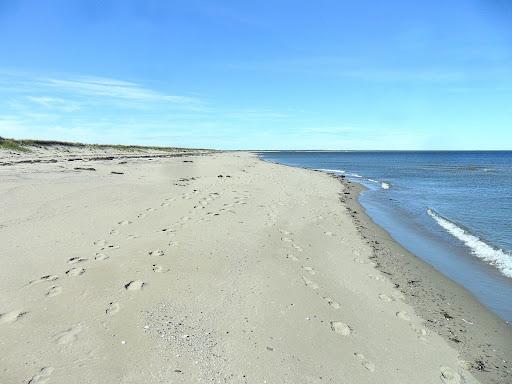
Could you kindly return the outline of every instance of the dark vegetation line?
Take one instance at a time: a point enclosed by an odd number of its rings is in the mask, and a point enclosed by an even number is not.
[[[5,149],[20,152],[29,152],[31,147],[37,147],[42,148],[54,146],[60,146],[78,148],[82,148],[115,149],[129,151],[151,150],[168,151],[191,150],[191,148],[172,147],[154,146],[128,145],[98,144],[89,144],[74,142],[68,142],[48,140],[33,140],[29,139],[23,140],[4,138],[0,136],[0,149]],[[207,150],[209,149],[197,148],[193,148],[193,150]]]

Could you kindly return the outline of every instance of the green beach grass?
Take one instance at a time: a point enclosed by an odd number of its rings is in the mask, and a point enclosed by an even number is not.
[[[165,151],[169,152],[190,150],[190,148],[155,146],[128,145],[96,144],[88,144],[76,142],[51,141],[43,140],[30,140],[32,139],[19,140],[0,137],[0,149],[9,150],[19,152],[30,152],[30,147],[37,147],[41,148],[53,146],[74,147],[97,149],[115,149],[120,151],[137,152],[147,150]],[[194,148],[194,150],[204,150],[202,149]]]
[[[17,140],[7,139],[0,137],[0,149],[11,150],[11,151],[22,152],[28,152],[31,151],[18,141]]]

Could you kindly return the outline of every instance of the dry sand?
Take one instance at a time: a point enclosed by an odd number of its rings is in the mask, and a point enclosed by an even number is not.
[[[375,268],[372,249],[362,237],[350,213],[338,198],[343,186],[328,175],[266,163],[247,153],[218,153],[213,155],[170,158],[136,158],[67,162],[65,158],[49,163],[22,163],[0,167],[0,263],[0,383],[374,383],[477,383],[456,349],[428,328],[387,275]]]

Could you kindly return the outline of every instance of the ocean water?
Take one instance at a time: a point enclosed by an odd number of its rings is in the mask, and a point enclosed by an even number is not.
[[[494,152],[475,151],[471,152],[387,152],[305,152],[284,151],[259,153],[260,157],[266,160],[294,166],[322,170],[329,173],[343,174],[353,181],[363,184],[368,189],[360,195],[360,202],[374,222],[386,229],[393,238],[414,254],[466,288],[481,302],[507,321],[512,322],[512,151]]]

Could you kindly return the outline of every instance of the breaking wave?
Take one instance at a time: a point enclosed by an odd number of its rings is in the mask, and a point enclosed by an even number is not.
[[[494,266],[502,273],[507,276],[512,278],[512,254],[500,249],[495,248],[486,243],[477,236],[460,227],[451,221],[445,218],[432,209],[427,209],[427,213],[444,229],[453,236],[463,242],[468,247],[474,255]]]
[[[389,183],[369,178],[366,178],[356,173],[347,173],[346,171],[337,169],[325,169],[321,168],[315,170],[336,174],[341,174],[345,175],[349,177],[352,177],[376,184],[380,184],[381,188],[386,190],[390,189],[391,185]]]

